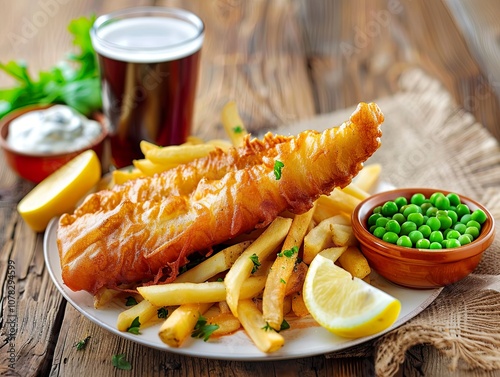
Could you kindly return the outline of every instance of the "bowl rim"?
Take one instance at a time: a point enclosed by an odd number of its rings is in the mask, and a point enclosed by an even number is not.
[[[50,158],[54,159],[61,158],[71,155],[78,154],[86,150],[94,148],[103,142],[108,135],[105,125],[97,119],[91,119],[97,121],[101,129],[99,136],[90,144],[82,148],[55,153],[42,153],[38,152],[34,153],[29,153],[12,148],[7,141],[7,137],[9,132],[9,126],[12,121],[18,117],[29,112],[34,111],[47,109],[56,105],[61,105],[56,103],[49,104],[42,104],[28,105],[14,110],[0,119],[0,147],[12,154],[34,158]]]
[[[355,208],[351,216],[353,230],[359,241],[361,246],[368,245],[378,253],[391,258],[396,258],[402,260],[406,260],[410,259],[417,264],[417,261],[428,262],[427,254],[432,253],[437,259],[446,257],[447,262],[474,256],[483,252],[490,246],[493,241],[495,233],[495,221],[490,211],[483,205],[477,201],[457,192],[448,190],[425,187],[410,187],[408,188],[399,188],[385,191],[374,194],[360,202]],[[408,198],[413,194],[420,192],[429,197],[430,193],[441,192],[445,195],[449,193],[456,193],[460,198],[462,202],[473,207],[484,211],[487,216],[486,225],[483,226],[479,237],[469,244],[457,248],[432,250],[428,249],[411,248],[400,246],[386,242],[378,238],[371,234],[366,226],[367,218],[375,207],[382,204],[391,198],[394,199],[399,196],[404,196]],[[471,255],[471,249],[475,251]]]

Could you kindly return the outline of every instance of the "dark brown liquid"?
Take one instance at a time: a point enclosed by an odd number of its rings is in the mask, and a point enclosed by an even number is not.
[[[177,60],[155,63],[129,63],[112,59],[98,55],[101,72],[103,92],[103,105],[105,114],[110,124],[111,131],[110,138],[111,145],[112,163],[115,167],[119,168],[131,165],[132,160],[144,158],[140,148],[140,140],[146,140],[162,146],[174,145],[184,143],[190,132],[191,127],[200,56],[200,50],[191,55]]]

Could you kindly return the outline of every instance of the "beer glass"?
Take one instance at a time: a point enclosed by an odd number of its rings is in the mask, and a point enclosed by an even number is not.
[[[191,130],[199,67],[200,53],[204,37],[204,24],[198,16],[186,10],[160,7],[141,7],[124,9],[98,17],[91,30],[92,43],[97,54],[101,77],[103,110],[109,126],[112,164],[117,168],[131,165],[133,160],[143,158],[140,148],[140,140],[146,140],[162,146],[179,144],[185,141]]]

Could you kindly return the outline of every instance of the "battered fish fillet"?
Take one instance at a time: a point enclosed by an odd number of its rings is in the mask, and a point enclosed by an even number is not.
[[[341,126],[321,132],[307,131],[294,137],[266,136],[263,141],[247,140],[245,146],[225,154],[220,151],[209,156],[153,177],[144,178],[90,195],[73,214],[65,214],[60,218],[57,239],[64,283],[74,291],[84,290],[94,294],[102,287],[117,288],[123,285],[138,285],[172,281],[177,275],[179,267],[187,263],[187,257],[195,252],[209,252],[213,246],[258,227],[266,226],[285,210],[300,214],[311,208],[315,200],[322,194],[328,194],[336,187],[345,187],[360,170],[363,163],[379,148],[381,133],[379,126],[385,120],[377,104],[360,103],[347,122]],[[281,178],[275,178],[274,169],[276,160],[283,163]]]

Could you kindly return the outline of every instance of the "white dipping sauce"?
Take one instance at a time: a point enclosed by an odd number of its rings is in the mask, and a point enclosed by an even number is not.
[[[55,154],[74,151],[90,146],[98,138],[101,133],[102,128],[98,122],[90,120],[70,107],[63,105],[56,105],[43,110],[32,111],[22,115],[12,121],[9,126],[9,131],[7,139],[8,144],[15,150],[26,153],[36,153]]]

